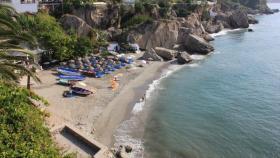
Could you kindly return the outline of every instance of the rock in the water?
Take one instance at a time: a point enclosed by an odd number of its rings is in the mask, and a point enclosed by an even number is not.
[[[248,28],[249,26],[249,20],[247,15],[243,10],[239,9],[235,11],[234,11],[229,18],[230,18],[230,24],[232,28]]]
[[[251,29],[248,29],[248,32],[253,32],[255,30]]]
[[[189,34],[185,39],[184,43],[183,43],[186,49],[189,51],[193,53],[203,54],[207,54],[215,49],[214,48],[213,46],[212,46],[206,41],[200,37],[197,36],[192,34]]]
[[[252,16],[250,15],[248,15],[248,20],[249,24],[258,24],[260,22]]]
[[[70,29],[74,30],[77,34],[79,36],[85,36],[89,35],[90,31],[91,33],[92,27],[87,24],[84,20],[74,15],[66,14],[61,17],[60,22],[61,23],[63,28],[66,30],[70,30]]]
[[[125,150],[127,153],[131,153],[132,151],[132,147],[128,145],[126,147],[125,145]]]
[[[272,9],[270,10],[274,13],[278,13],[279,11],[279,9]]]
[[[204,25],[206,32],[211,33],[209,34],[220,32],[224,27],[222,23],[222,22],[217,23],[219,24],[214,24],[211,22],[208,22],[204,23]]]
[[[164,59],[165,60],[171,60],[175,57],[176,51],[174,50],[169,49],[160,47],[156,47],[155,50],[157,54],[158,55]]]
[[[214,41],[215,40],[211,35],[207,34],[206,35],[205,34],[203,38],[207,41]]]
[[[128,158],[129,157],[126,151],[125,152],[125,148],[122,146],[120,146],[115,154],[117,158]]]
[[[179,52],[177,56],[177,60],[179,64],[185,64],[191,62],[192,60],[190,56],[187,52]]]
[[[156,51],[152,48],[150,49],[144,53],[142,57],[139,59],[146,60],[160,61],[164,61],[163,60],[159,55],[157,55]]]

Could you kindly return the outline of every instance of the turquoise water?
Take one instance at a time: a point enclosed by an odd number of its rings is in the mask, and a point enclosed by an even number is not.
[[[156,96],[151,101],[150,112],[145,126],[144,137],[145,157],[152,158],[280,158],[280,14],[264,16],[258,17],[260,24],[252,26],[256,32],[250,33],[242,30],[229,33],[225,35],[217,37],[213,44],[216,49],[215,53],[203,60],[195,67],[186,67],[178,71],[161,81],[160,89],[155,91],[153,95]],[[274,4],[273,8],[280,7]]]

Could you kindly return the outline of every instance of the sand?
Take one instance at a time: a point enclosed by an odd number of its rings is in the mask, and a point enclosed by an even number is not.
[[[87,78],[84,82],[89,89],[93,89],[97,92],[95,94],[87,97],[83,97],[63,98],[62,93],[70,88],[63,86],[57,84],[55,70],[40,71],[38,74],[42,82],[41,84],[32,83],[32,90],[39,95],[47,99],[50,104],[49,106],[45,107],[45,110],[50,113],[50,117],[47,120],[47,124],[52,131],[60,127],[64,124],[70,124],[75,127],[92,136],[98,141],[106,146],[111,147],[114,141],[113,135],[118,126],[127,118],[132,109],[134,104],[143,96],[149,85],[154,79],[158,78],[163,67],[169,64],[164,62],[153,62],[146,65],[142,68],[136,67],[129,69],[124,68],[115,72],[111,75],[108,75],[101,79]],[[114,92],[110,87],[110,79],[112,79],[114,75],[121,75],[119,84],[120,84],[119,88]],[[56,140],[58,144],[61,148],[67,146],[67,142],[60,140]],[[26,83],[26,79],[22,79],[22,84]]]

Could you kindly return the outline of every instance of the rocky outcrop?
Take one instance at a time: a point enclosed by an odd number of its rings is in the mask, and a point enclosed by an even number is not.
[[[229,20],[230,18],[230,26],[235,29],[236,28],[248,28],[249,26],[249,20],[247,14],[242,10],[240,9],[235,11],[230,15]]]
[[[223,22],[217,22],[216,24],[211,21],[207,22],[208,21],[204,21],[203,24],[204,27],[207,33],[211,33],[209,34],[220,32],[224,27],[222,23]]]
[[[92,27],[103,29],[106,29],[112,26],[117,26],[118,22],[119,10],[120,10],[118,6],[116,5],[92,5],[94,6],[89,6],[76,9],[73,10],[72,13],[73,14],[79,17],[85,21],[86,23]]]
[[[143,24],[136,28],[128,32],[127,38],[129,43],[138,43],[140,47],[140,48],[147,49],[158,47],[163,47],[167,48],[172,49],[175,44],[177,43],[178,33],[178,28],[180,27],[180,23],[178,21],[174,20],[158,20],[160,21],[155,21],[151,23],[149,23]]]
[[[60,22],[62,26],[65,30],[74,30],[77,34],[79,36],[88,36],[92,29],[92,27],[87,24],[84,20],[74,15],[66,14],[61,17]]]
[[[177,55],[177,62],[180,64],[186,64],[191,62],[192,60],[190,56],[187,52],[179,52]]]
[[[267,0],[247,0],[245,1],[243,0],[239,2],[241,3],[241,4],[247,7],[251,8],[255,10],[258,10],[258,12],[263,13],[271,14],[271,9],[269,9],[269,7],[267,5]]]
[[[175,57],[176,53],[177,52],[173,50],[160,47],[156,47],[155,50],[158,56],[162,57],[164,60],[171,60]]]
[[[184,44],[183,42],[182,44],[184,45],[185,49],[192,53],[203,54],[205,55],[214,50],[214,47],[212,46],[202,38],[196,35],[190,34],[185,38]]]
[[[253,17],[255,16],[249,15],[248,16],[248,20],[249,24],[258,24],[260,22],[258,20]]]
[[[141,58],[140,57],[141,60],[156,61],[163,61],[163,59],[158,55],[157,55],[156,51],[152,48],[147,51],[145,51],[145,52]]]

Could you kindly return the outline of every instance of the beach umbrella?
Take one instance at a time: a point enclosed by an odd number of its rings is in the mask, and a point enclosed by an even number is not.
[[[70,62],[69,67],[75,69],[76,67],[76,65],[72,63],[71,64]]]
[[[65,62],[60,62],[61,67],[62,66],[66,66],[68,64]]]

